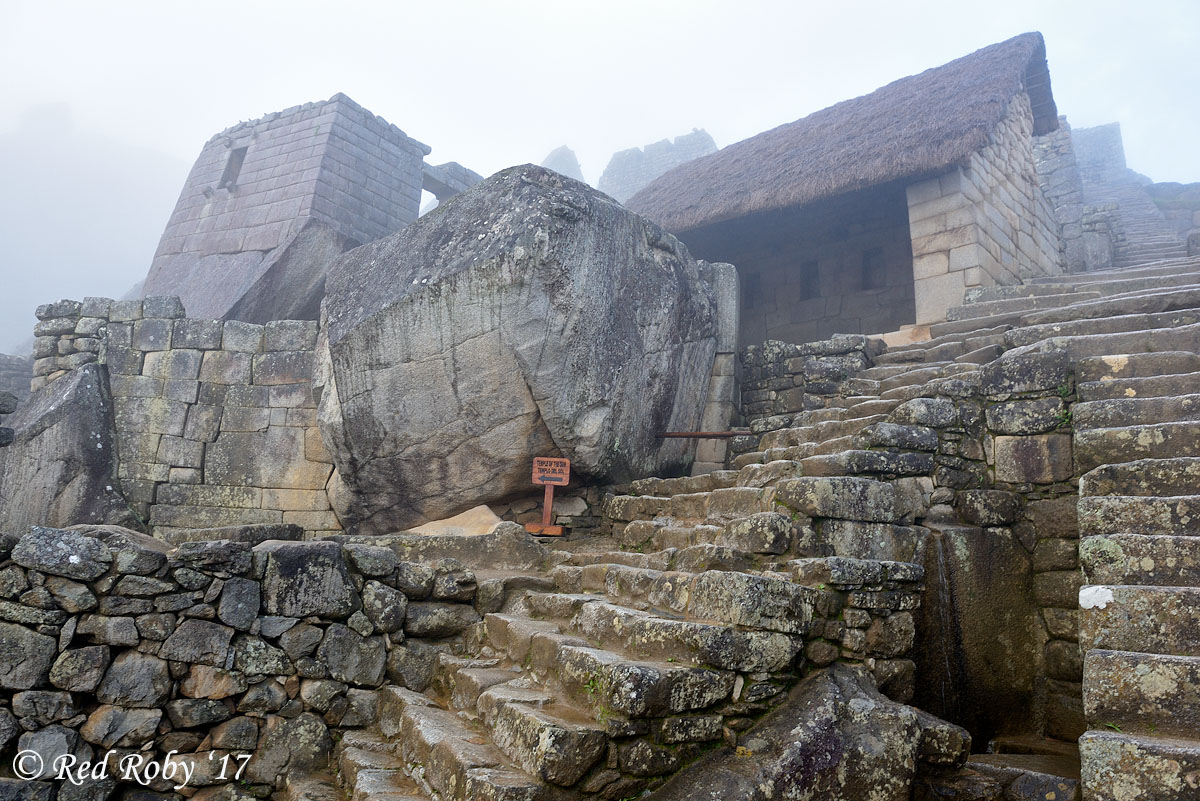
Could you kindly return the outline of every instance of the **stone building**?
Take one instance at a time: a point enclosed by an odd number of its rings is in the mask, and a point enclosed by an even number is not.
[[[344,251],[393,233],[417,218],[423,189],[444,200],[479,180],[479,176],[457,164],[426,165],[423,160],[431,149],[339,92],[328,100],[300,105],[225,129],[205,143],[162,235],[141,296],[178,295],[191,315],[262,323],[275,319],[317,319],[326,266]]]
[[[673,142],[666,139],[647,145],[643,148],[631,148],[614,153],[597,184],[597,188],[623,203],[659,176],[683,164],[716,151],[716,146],[710,135],[702,129],[695,129],[691,133],[676,137]]]
[[[799,343],[835,333],[875,333],[943,320],[947,309],[962,302],[968,288],[1021,283],[1024,278],[1063,271],[1059,220],[1038,181],[1033,143],[1059,126],[1041,35],[1030,32],[747,139],[663,175],[628,201],[630,208],[652,218],[683,239],[698,257],[737,264],[744,284],[741,338],[743,345],[773,339]]]

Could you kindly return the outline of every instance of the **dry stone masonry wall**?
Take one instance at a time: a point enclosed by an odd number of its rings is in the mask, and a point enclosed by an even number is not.
[[[129,755],[177,765],[176,780],[121,781],[121,790],[172,792],[186,779],[191,792],[224,786],[241,798],[248,791],[259,797],[328,758],[333,730],[367,726],[377,721],[380,685],[409,668],[419,644],[453,636],[479,620],[476,575],[451,558],[426,566],[403,561],[389,548],[329,542],[196,542],[174,548],[125,528],[80,526],[65,530],[36,527],[20,538],[6,537],[0,549],[0,751],[34,750],[44,759],[44,771],[23,789],[48,793],[67,782],[51,780],[55,758],[68,753],[82,760],[109,760],[108,778],[88,785],[83,798],[105,798],[114,791]],[[233,756],[222,771],[222,757]]]
[[[98,361],[106,367],[113,406],[120,484],[129,506],[163,538],[182,536],[179,530],[238,525],[295,525],[315,534],[341,530],[324,490],[333,468],[321,442],[311,381],[316,321],[275,321],[262,326],[239,322],[187,318],[177,297],[129,301],[89,298],[82,302],[63,301],[38,308],[34,388],[62,378],[68,371]]]
[[[699,129],[689,134],[678,136],[673,142],[665,139],[641,148],[632,148],[615,153],[599,179],[596,187],[623,203],[660,175],[684,163],[716,151],[715,142],[706,131]]]

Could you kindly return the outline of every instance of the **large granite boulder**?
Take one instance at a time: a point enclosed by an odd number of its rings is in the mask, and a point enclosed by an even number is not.
[[[970,749],[970,736],[966,731],[906,705],[889,700],[878,691],[866,669],[836,663],[809,676],[792,690],[788,700],[739,737],[737,746],[718,749],[666,783],[653,797],[662,801],[747,801],[841,799],[872,799],[876,801],[908,801],[919,768],[955,769],[965,763]]]
[[[710,266],[696,262],[675,238],[589,187],[541,167],[526,165],[506,170],[463,193],[399,233],[347,253],[332,268],[328,279],[318,377],[322,434],[339,470],[336,478],[352,491],[334,491],[342,521],[364,532],[388,532],[529,490],[532,456],[567,456],[581,479],[616,481],[683,470],[695,448],[688,440],[662,440],[660,433],[698,425],[715,353],[718,316]]]
[[[117,477],[116,438],[112,415],[112,403],[101,366],[90,363],[72,371],[33,394],[5,423],[15,430],[15,440],[9,447],[0,449],[0,531],[18,534],[27,531],[30,524],[58,527],[84,523],[137,524],[123,497]]]

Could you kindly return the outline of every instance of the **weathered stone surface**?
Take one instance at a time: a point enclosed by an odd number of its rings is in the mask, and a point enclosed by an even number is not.
[[[782,514],[767,512],[754,514],[748,517],[738,519],[727,524],[722,535],[724,543],[730,547],[752,553],[779,554],[786,552],[792,542],[793,524],[790,518]]]
[[[330,676],[335,680],[370,687],[378,686],[383,680],[386,656],[382,638],[361,636],[345,626],[333,624],[328,627],[317,651],[317,658],[328,667]]]
[[[669,781],[654,796],[668,801],[716,798],[762,801],[780,798],[811,799],[821,798],[874,799],[881,801],[909,801],[922,737],[921,719],[915,709],[892,702],[877,692],[869,676],[843,665],[833,665],[806,679],[785,704],[739,738],[737,750],[722,748]]]
[[[395,235],[346,254],[330,271],[325,304],[328,375],[321,399],[321,427],[343,481],[359,491],[339,516],[364,530],[384,532],[453,513],[525,489],[531,457],[559,453],[572,459],[577,476],[615,481],[679,469],[691,459],[692,443],[659,439],[663,430],[689,430],[699,422],[716,347],[715,294],[706,272],[674,238],[586,186],[530,164],[497,174]]]
[[[94,711],[80,730],[81,737],[88,742],[107,748],[137,748],[149,741],[155,734],[159,723],[162,718],[162,711],[158,709],[130,709],[105,704]]]
[[[68,650],[61,653],[55,661],[49,672],[49,680],[52,685],[61,689],[74,692],[90,692],[96,689],[111,661],[109,647],[101,645]]]
[[[249,675],[291,675],[294,670],[284,651],[256,637],[240,636],[235,646],[234,667],[239,671]]]
[[[1088,792],[1089,801],[1190,801],[1196,797],[1197,783],[1195,778],[1200,770],[1200,753],[1193,741],[1139,736],[1109,731],[1088,731],[1079,740],[1082,765],[1082,781]]]
[[[779,500],[803,514],[812,517],[824,517],[873,522],[896,522],[899,517],[896,507],[896,494],[891,484],[868,479],[848,477],[805,477],[781,482],[777,489]]]
[[[64,526],[82,523],[126,523],[134,520],[120,493],[116,472],[116,441],[111,402],[103,368],[94,364],[82,366],[31,395],[12,417],[4,422],[16,432],[13,443],[0,451],[0,531],[24,531],[31,525]]]
[[[1006,435],[1029,435],[1050,432],[1063,425],[1068,419],[1064,402],[1059,398],[1041,398],[1029,400],[1021,400],[991,405],[986,409],[986,418],[989,429],[996,433]]]
[[[105,573],[112,561],[112,552],[99,540],[64,530],[34,526],[17,544],[12,553],[13,560],[24,567],[55,575],[84,580],[94,579]]]
[[[956,494],[954,506],[964,521],[972,525],[987,526],[1000,526],[1010,524],[1015,520],[1019,505],[1017,496],[1012,493],[999,490],[964,490]]]
[[[171,685],[167,662],[157,657],[135,651],[127,651],[120,654],[113,660],[96,692],[96,698],[103,703],[117,706],[152,709],[160,706],[168,699]]]
[[[278,783],[285,775],[294,772],[298,775],[323,764],[328,757],[333,745],[326,726],[320,719],[310,713],[304,713],[291,720],[273,716],[268,719],[260,740],[258,748],[247,766],[245,776],[250,782]]]
[[[225,581],[217,610],[217,615],[221,622],[238,630],[245,631],[249,630],[259,611],[260,601],[259,583],[248,579],[234,578]]]
[[[317,615],[335,618],[347,618],[360,604],[359,597],[349,579],[346,563],[341,546],[333,542],[287,542],[269,541],[254,547],[255,559],[266,559],[262,582],[262,605],[266,614],[293,617]]]
[[[0,623],[0,686],[6,689],[23,690],[42,685],[47,680],[50,669],[57,653],[57,643],[54,638],[33,632],[24,626],[10,623]]]
[[[1066,353],[1055,352],[1051,353],[1033,353],[1008,355],[981,368],[981,391],[988,395],[1002,395],[1038,391],[1055,390],[1063,386],[1069,387],[1071,371],[1069,359]]]
[[[1192,737],[1200,728],[1200,659],[1193,657],[1167,656],[1095,649],[1088,652],[1084,662],[1083,698],[1085,715],[1089,721],[1114,725],[1119,731],[1180,737]]]
[[[997,481],[1016,483],[1050,483],[1067,480],[1073,475],[1074,467],[1072,460],[1072,437],[1068,434],[1044,434],[1033,436],[999,436],[995,438],[995,472]]]
[[[473,607],[462,604],[455,604],[422,602],[408,604],[406,613],[405,630],[410,636],[436,638],[451,636],[460,632],[469,626],[479,621],[480,617]]]
[[[207,621],[194,619],[189,619],[180,624],[173,634],[164,642],[159,652],[159,656],[169,660],[222,667],[225,663],[233,633],[231,628]]]
[[[363,610],[376,629],[385,633],[395,633],[403,628],[407,610],[408,599],[404,593],[375,581],[366,581],[362,592]]]

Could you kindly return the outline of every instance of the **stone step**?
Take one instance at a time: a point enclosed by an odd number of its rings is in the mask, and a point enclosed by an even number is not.
[[[1103,465],[1083,475],[1080,480],[1079,493],[1080,497],[1116,495],[1174,496],[1193,494],[1200,485],[1200,457],[1182,457],[1169,459],[1151,459]]]
[[[1105,464],[1121,463],[1144,459],[1161,459],[1200,456],[1200,421],[1185,421],[1168,423],[1076,430],[1073,445],[1077,473],[1083,473]]]
[[[674,571],[663,571],[617,565],[594,564],[577,570],[555,569],[563,591],[570,594],[595,593],[619,605],[644,610],[666,610],[686,619],[698,619],[792,634],[805,634],[811,625],[818,594],[809,588],[773,577],[726,571],[705,571],[697,574]]]
[[[1093,649],[1087,653],[1084,661],[1083,696],[1085,716],[1091,728],[1115,727],[1116,732],[1162,736],[1195,737],[1200,731],[1200,658]]]
[[[1081,798],[1080,777],[1080,765],[1078,757],[1042,754],[975,754],[968,759],[967,767],[992,779],[1004,790],[1003,799],[1053,799],[1057,801],[1077,801]]]
[[[596,723],[591,716],[569,705],[558,702],[550,694],[510,685],[498,685],[487,690],[479,699],[478,712],[490,733],[492,742],[519,767],[530,775],[549,783],[563,787],[572,787],[593,768],[605,753],[610,743],[604,727]]]
[[[994,738],[991,743],[991,752],[998,754],[1040,754],[1071,757],[1078,759],[1078,743],[1049,738],[1033,734],[1022,735],[1004,735]]]
[[[1084,653],[1093,649],[1115,650],[1185,656],[1200,656],[1200,588],[1147,586],[1085,585],[1080,591],[1080,647]]]
[[[294,772],[285,774],[283,785],[277,795],[278,801],[343,801],[344,796],[333,777],[326,773],[302,773]],[[26,797],[18,790],[14,798]],[[38,797],[31,792],[28,797],[33,798]],[[418,801],[429,801],[425,797]]]
[[[1196,776],[1200,775],[1200,741],[1128,734],[1111,731],[1093,730],[1085,733],[1079,740],[1082,766],[1082,779],[1089,792],[1089,801],[1195,801],[1200,795]]]
[[[1200,537],[1159,534],[1150,535],[1142,534],[1117,533],[1087,537],[1079,543],[1079,559],[1087,583],[1111,585],[1139,585],[1200,587]]]
[[[1097,291],[1074,291],[1063,294],[1016,297],[979,302],[952,307],[947,310],[947,322],[984,318],[1016,311],[1029,311],[1043,309],[1055,309],[1075,303],[1098,299],[1102,296]]]
[[[911,370],[905,373],[880,381],[881,391],[886,391],[897,387],[919,385],[936,378],[943,377],[942,368],[949,366],[952,362],[937,363],[918,369]]]
[[[558,633],[559,624],[552,621],[530,620],[514,615],[493,614],[484,617],[489,643],[516,663],[525,665],[537,676],[551,681],[563,691],[565,697],[630,718],[659,717],[703,709],[726,700],[733,691],[735,677],[733,673],[667,662],[636,659],[609,650],[593,647],[583,638]]]
[[[990,301],[1006,299],[1069,294],[1075,285],[1059,275],[1058,279],[1064,283],[1026,284],[1003,286],[975,287],[968,289],[964,296],[964,304],[973,304]]]
[[[1200,536],[1200,495],[1180,496],[1138,496],[1106,495],[1080,498],[1077,507],[1080,536],[1084,537],[1119,533],[1153,535],[1158,534],[1171,534],[1187,536]]]
[[[429,801],[429,797],[408,777],[403,772],[394,770],[367,770],[359,773],[349,797],[351,801]]]
[[[817,443],[833,438],[857,433],[867,426],[884,418],[886,414],[874,414],[861,417],[853,417],[814,423],[800,427],[779,429],[762,435],[760,442],[760,448],[765,451],[778,448],[784,448],[809,443]]]
[[[1160,397],[1190,394],[1200,387],[1200,372],[1100,381],[1083,382],[1077,385],[1077,395],[1081,401],[1092,401],[1108,399],[1140,397]]]
[[[1072,406],[1072,424],[1076,430],[1087,428],[1107,428],[1148,424],[1200,420],[1200,393],[1165,397],[1127,398],[1079,402]]]
[[[1103,382],[1127,379],[1152,378],[1200,372],[1200,354],[1193,351],[1163,351],[1110,354],[1080,359],[1076,365],[1076,380],[1080,383]]]
[[[817,444],[808,456],[837,454],[841,452],[854,447],[855,441],[855,435],[847,435],[826,440]],[[874,419],[878,416],[871,416]]]
[[[353,794],[356,781],[360,773],[368,771],[380,771],[403,772],[404,762],[389,751],[370,750],[351,747],[339,747],[337,756],[338,778],[341,785],[349,794]]]
[[[556,791],[518,768],[479,732],[471,728],[454,712],[440,707],[427,697],[390,686],[384,693],[380,722],[383,733],[395,742],[394,752],[405,764],[408,775],[432,796],[459,801],[549,801],[558,797]]]
[[[632,494],[665,497],[681,494],[708,492],[716,489],[734,486],[737,477],[736,471],[720,470],[697,476],[689,476],[673,478],[648,478],[636,480],[631,484]]]
[[[575,559],[571,560],[573,567],[589,564],[622,564],[633,567],[664,570],[674,567],[679,570],[689,570],[695,565],[714,560],[701,558],[700,549],[718,548],[723,552],[721,561],[732,569],[734,565],[754,566],[759,554],[780,554],[791,550],[794,535],[792,521],[786,517],[770,511],[736,519],[722,526],[705,525],[674,525],[660,521],[632,521],[616,538],[622,546],[638,550],[638,554],[613,554],[617,559],[604,559],[592,554],[586,563]],[[770,467],[778,463],[761,466]]]
[[[902,515],[898,510],[895,489],[889,483],[858,477],[803,477],[780,482],[776,488],[778,500],[786,506],[806,516],[821,518],[832,518],[870,522],[898,522]]]
[[[1142,277],[1170,276],[1183,272],[1192,272],[1200,268],[1200,259],[1189,257],[1163,260],[1159,263],[1137,268],[1124,268],[1116,270],[1099,271],[1070,275],[1070,282],[1076,286],[1098,283],[1109,283],[1115,280]],[[1061,283],[1064,276],[1038,276],[1027,279],[1026,284]]]
[[[927,475],[934,470],[934,457],[932,453],[923,453],[882,450],[862,450],[850,449],[827,455],[816,455],[800,460],[802,474],[806,476],[833,476],[880,475],[893,477]]]
[[[1200,310],[1186,310],[1182,311],[1151,314],[1132,314],[1016,327],[1005,334],[1008,347],[1026,347],[1044,342],[1076,339],[1085,340],[1082,344],[1099,341],[1095,339],[1088,341],[1084,338],[1108,337],[1112,340],[1112,349],[1107,352],[1115,352],[1122,341],[1139,342],[1138,335],[1143,335],[1147,332],[1158,332],[1196,324],[1200,319]],[[1143,350],[1155,350],[1160,348],[1141,346]]]
[[[935,323],[930,325],[930,333],[932,338],[939,338],[954,335],[973,335],[985,329],[1008,329],[1017,324],[1025,311],[1012,311],[979,318]]]
[[[1104,299],[1090,302],[1081,302],[1064,308],[1030,313],[1021,319],[1021,326],[1030,326],[1135,314],[1154,314],[1200,308],[1200,287],[1188,284],[1173,290],[1164,290],[1158,287],[1135,293],[1125,293]]]
[[[530,611],[541,619],[558,621],[590,643],[617,650],[639,658],[670,659],[700,667],[745,672],[771,672],[788,670],[801,646],[800,638],[777,632],[733,629],[729,626],[693,620],[672,619],[621,606],[583,594],[528,593],[525,601]]]

